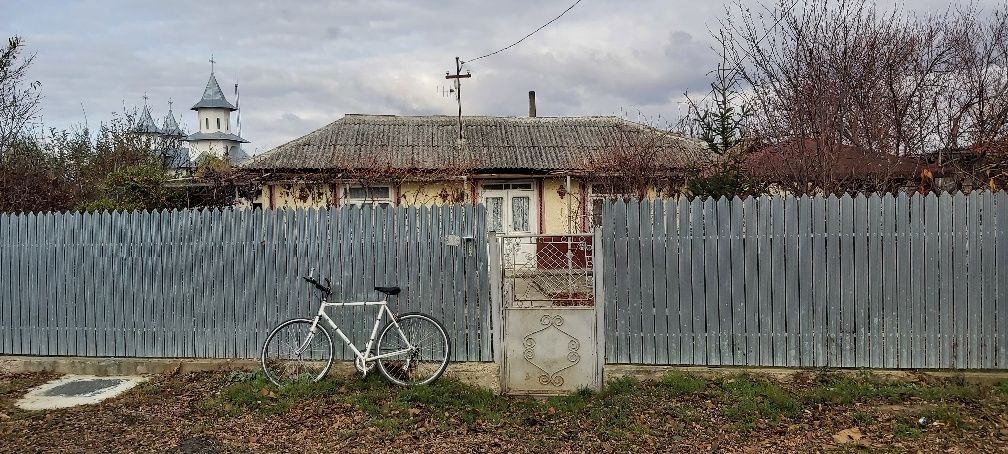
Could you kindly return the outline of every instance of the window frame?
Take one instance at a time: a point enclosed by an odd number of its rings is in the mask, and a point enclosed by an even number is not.
[[[362,206],[366,205],[379,206],[393,206],[395,203],[395,194],[394,187],[390,184],[361,185],[359,184],[347,184],[342,189],[342,200],[344,204],[349,205]],[[364,198],[358,197],[351,197],[351,191],[355,189],[363,189],[367,191],[369,196]],[[375,189],[387,189],[387,197],[374,197],[372,193]]]

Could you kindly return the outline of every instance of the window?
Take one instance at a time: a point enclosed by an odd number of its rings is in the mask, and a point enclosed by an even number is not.
[[[492,184],[484,184],[483,187],[484,190],[506,190],[510,189],[519,190],[532,190],[532,183],[494,183]]]
[[[206,118],[205,121],[205,129],[208,130],[209,130],[209,118]]]
[[[216,126],[218,130],[221,128],[221,124],[219,116],[217,119],[216,117]]]
[[[588,215],[591,222],[591,226],[597,227],[602,225],[603,208],[606,203],[618,199],[624,198],[632,192],[629,188],[622,184],[616,183],[610,184],[592,184],[591,187],[589,197],[590,202]]]
[[[487,227],[488,231],[503,232],[503,197],[486,197],[485,202],[487,209]]]
[[[512,204],[512,229],[516,231],[530,231],[529,218],[530,198],[526,196],[516,196],[511,198]]]
[[[392,204],[392,191],[390,186],[351,186],[346,188],[344,195],[345,200],[347,204],[359,205],[370,204],[378,206],[387,207]]]

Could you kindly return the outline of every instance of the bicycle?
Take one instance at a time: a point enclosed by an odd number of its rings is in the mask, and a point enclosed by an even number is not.
[[[318,312],[312,319],[298,318],[285,321],[272,330],[262,348],[261,363],[266,377],[278,387],[285,387],[298,382],[316,382],[325,377],[332,365],[334,354],[334,344],[331,336],[321,321],[325,321],[353,352],[355,368],[365,376],[377,364],[379,372],[389,382],[402,386],[426,385],[436,380],[445,372],[450,356],[451,348],[447,333],[440,322],[427,314],[416,312],[397,315],[388,308],[388,297],[399,295],[400,287],[374,287],[386,297],[379,301],[330,302],[332,284],[326,279],[326,286],[311,277],[301,277],[320,291],[322,297]],[[345,335],[326,312],[326,308],[365,307],[378,306],[378,314],[366,345],[361,350]],[[380,323],[387,313],[389,320],[378,336]]]

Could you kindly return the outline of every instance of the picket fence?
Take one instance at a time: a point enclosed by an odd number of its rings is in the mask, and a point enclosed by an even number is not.
[[[482,207],[460,206],[379,209],[353,206],[320,210],[188,210],[112,213],[0,214],[0,355],[23,355],[210,358],[255,358],[270,329],[284,319],[315,315],[319,297],[299,276],[331,277],[337,299],[376,300],[381,296],[372,289],[377,285],[400,285],[404,293],[390,301],[400,311],[422,310],[441,320],[452,336],[455,360],[491,360],[489,297],[486,281],[486,249]],[[375,314],[348,309],[334,316],[352,339],[367,339]],[[340,356],[349,358],[348,350],[340,349]]]
[[[603,235],[607,361],[613,363],[828,367],[1008,369],[1008,193],[977,192],[970,194],[801,197],[776,197],[615,202],[605,208]]]

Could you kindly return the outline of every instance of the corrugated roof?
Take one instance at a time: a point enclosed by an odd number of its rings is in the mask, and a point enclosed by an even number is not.
[[[238,109],[227,100],[216,79],[212,72],[202,97],[191,109],[196,110],[203,108],[222,108],[233,111]]]
[[[251,170],[299,170],[322,169],[349,170],[369,168],[422,169],[465,168],[480,170],[500,169],[548,171],[590,169],[600,154],[626,143],[631,136],[643,134],[652,137],[673,153],[671,166],[687,166],[704,148],[701,142],[612,116],[563,117],[500,117],[478,116],[463,117],[465,143],[459,147],[457,116],[405,116],[349,114],[313,132],[250,159],[241,167]]]

